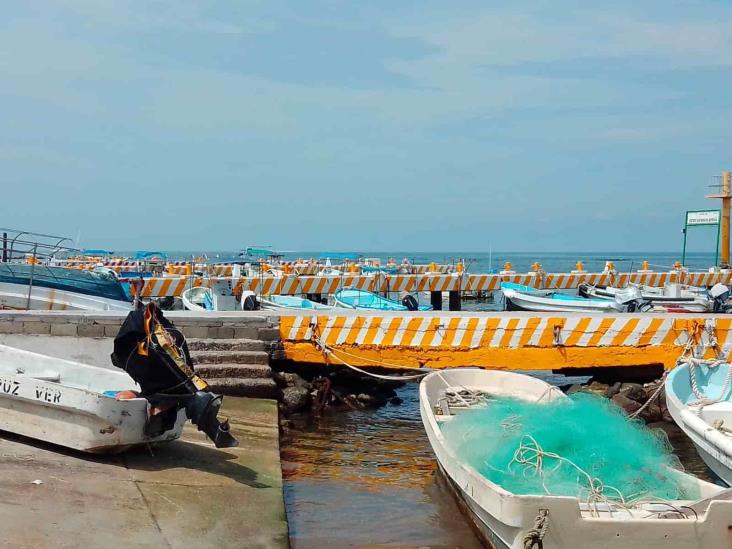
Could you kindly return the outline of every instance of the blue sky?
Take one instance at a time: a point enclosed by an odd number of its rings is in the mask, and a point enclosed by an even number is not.
[[[489,2],[205,1],[200,2],[73,0],[53,2],[5,2],[0,23],[0,177],[2,225],[80,237],[82,246],[115,248],[230,249],[264,241],[282,249],[435,250],[636,251],[680,249],[683,211],[718,205],[703,198],[712,176],[732,167],[730,124],[732,109],[732,6],[725,2],[533,2],[522,5]],[[712,248],[712,232],[693,237],[692,248]]]

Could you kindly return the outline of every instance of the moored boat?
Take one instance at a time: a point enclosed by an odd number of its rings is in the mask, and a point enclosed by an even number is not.
[[[555,292],[545,295],[540,295],[533,292],[521,292],[511,288],[503,288],[502,292],[504,296],[506,310],[515,311],[558,312],[592,312],[605,313],[622,312],[624,309],[622,305],[614,301],[595,299],[588,299],[580,297],[567,295]]]
[[[732,366],[728,363],[690,358],[684,360],[668,375],[664,386],[668,410],[676,423],[692,441],[704,462],[728,485],[732,485],[732,389],[731,384]]]
[[[714,307],[713,301],[700,289],[686,289],[676,285],[669,285],[663,288],[653,288],[645,286],[630,286],[638,289],[641,299],[650,303],[654,308],[671,312],[711,312]],[[584,283],[578,287],[578,294],[583,298],[613,300],[626,289],[607,286],[596,286]]]
[[[17,434],[86,452],[117,452],[134,445],[174,440],[180,436],[186,418],[185,410],[178,411],[174,424],[168,429],[153,435],[145,434],[150,403],[144,398],[115,399],[114,394],[123,391],[140,391],[139,387],[125,372],[96,367],[0,345],[0,430]]]
[[[476,527],[486,545],[506,549],[534,548],[555,549],[601,547],[608,549],[700,549],[732,546],[732,531],[729,527],[732,514],[732,492],[673,469],[666,471],[639,471],[637,475],[668,476],[685,483],[698,497],[692,500],[677,498],[670,501],[652,500],[617,501],[601,480],[577,474],[576,484],[588,481],[591,499],[565,495],[553,495],[546,486],[541,487],[544,477],[540,459],[536,470],[523,468],[527,475],[538,475],[538,493],[520,494],[490,480],[463,457],[444,432],[449,424],[476,406],[491,406],[484,398],[509,398],[542,406],[570,400],[562,392],[541,380],[509,372],[461,368],[457,370],[431,373],[420,384],[420,412],[429,441],[441,470],[462,507]],[[529,461],[543,457],[547,462],[556,455],[545,454],[536,446],[527,452],[516,452],[514,458]],[[506,416],[499,427],[509,433],[522,427],[514,417]],[[608,493],[602,496],[597,493],[597,488]],[[545,463],[544,467],[556,467]]]
[[[259,300],[263,309],[267,309],[278,310],[282,309],[309,310],[331,310],[334,308],[326,304],[320,303],[307,299],[295,296],[277,295],[270,295],[272,296],[263,297]]]
[[[343,308],[388,311],[397,311],[418,310],[423,311],[432,310],[432,307],[427,305],[419,305],[413,296],[408,295],[403,298],[401,303],[372,292],[365,290],[350,288],[345,288],[335,292],[334,297],[336,306]],[[409,305],[404,304],[407,301]]]
[[[0,263],[0,308],[40,310],[120,311],[129,311],[132,307],[132,300],[120,282],[112,272],[93,272],[83,270],[32,264]]]

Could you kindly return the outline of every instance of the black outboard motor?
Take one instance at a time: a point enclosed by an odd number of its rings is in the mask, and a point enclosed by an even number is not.
[[[249,311],[259,310],[260,304],[257,299],[255,293],[251,291],[242,291],[241,302],[240,300],[242,310]]]
[[[718,313],[724,313],[728,312],[728,300],[730,296],[730,290],[725,284],[718,283],[709,290],[709,295],[713,302],[713,312]]]
[[[166,319],[156,304],[152,302],[143,308],[139,308],[129,313],[114,341],[114,351],[111,358],[114,365],[126,371],[141,386],[141,396],[147,399],[151,405],[163,408],[168,407],[166,411],[150,418],[145,428],[146,435],[153,436],[171,428],[179,409],[185,408],[187,417],[214,442],[217,448],[238,446],[238,441],[230,434],[228,420],[220,422],[217,416],[223,397],[209,392],[207,383],[195,374],[187,345],[183,334]]]
[[[419,308],[418,302],[414,296],[410,294],[406,294],[406,295],[402,297],[401,302],[409,311],[417,311]]]

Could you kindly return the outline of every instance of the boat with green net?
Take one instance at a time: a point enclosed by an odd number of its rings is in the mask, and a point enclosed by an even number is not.
[[[643,424],[628,419],[610,402],[591,395],[567,396],[557,388],[531,376],[508,372],[461,368],[427,375],[420,384],[420,409],[424,427],[440,468],[455,493],[460,506],[472,520],[487,546],[516,549],[540,547],[547,549],[594,547],[628,549],[732,547],[732,491],[699,479],[682,471],[664,439],[645,428]]]

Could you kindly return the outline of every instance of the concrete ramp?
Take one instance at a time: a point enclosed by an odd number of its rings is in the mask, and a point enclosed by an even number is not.
[[[283,500],[278,441],[277,408],[275,401],[226,397],[222,415],[228,415],[233,431],[241,443],[239,448],[219,450],[191,425],[187,425],[181,440],[154,448],[154,457],[147,448],[134,449],[118,456],[90,456],[0,432],[0,529],[4,545],[15,547],[265,547],[288,547],[288,532]]]

